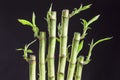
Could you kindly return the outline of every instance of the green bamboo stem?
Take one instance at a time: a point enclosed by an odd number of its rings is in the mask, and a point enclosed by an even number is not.
[[[82,73],[84,61],[84,56],[80,56],[78,59],[76,72],[75,75],[75,80],[81,80],[82,76]]]
[[[37,80],[46,80],[46,76],[45,65],[45,55],[46,41],[46,32],[40,32],[39,41],[39,79]]]
[[[70,59],[68,69],[67,76],[67,80],[73,80],[73,79],[75,68],[76,63],[77,59],[76,61],[78,53],[78,49],[80,38],[80,33],[75,32],[74,35],[74,37],[72,43],[72,47]]]
[[[48,66],[48,80],[55,80],[55,71],[54,58],[55,51],[56,41],[56,12],[55,11],[51,11],[51,15],[49,16],[50,20],[49,33],[49,37],[48,50],[47,60]]]
[[[61,33],[60,40],[60,44],[59,57],[58,70],[57,76],[57,80],[64,80],[65,70],[66,60],[66,56],[67,42],[68,29],[69,17],[69,10],[63,10],[62,13],[61,27]]]
[[[29,80],[36,80],[36,59],[35,55],[30,55],[30,57],[28,61],[29,65]]]

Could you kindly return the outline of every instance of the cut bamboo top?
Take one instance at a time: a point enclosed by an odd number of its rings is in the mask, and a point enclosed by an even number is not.
[[[80,40],[80,33],[76,32],[74,34],[74,39],[76,40]]]
[[[62,12],[62,16],[68,18],[69,16],[69,10],[68,9],[64,9]]]
[[[51,14],[50,18],[54,20],[55,19],[56,21],[56,11],[52,11]]]

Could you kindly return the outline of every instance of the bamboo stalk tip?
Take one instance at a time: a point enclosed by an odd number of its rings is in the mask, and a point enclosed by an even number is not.
[[[79,32],[75,32],[74,35],[74,39],[79,40],[80,40],[80,33]]]
[[[36,60],[36,56],[34,55],[30,55],[30,60]]]
[[[68,9],[64,9],[62,12],[62,16],[65,17],[69,17],[69,10]]]
[[[56,13],[57,15],[56,11],[52,11],[51,14],[51,19],[56,19]]]

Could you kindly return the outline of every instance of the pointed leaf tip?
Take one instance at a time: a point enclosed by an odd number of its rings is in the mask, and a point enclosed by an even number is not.
[[[78,49],[78,53],[82,50],[84,42],[84,40],[82,40],[79,44]]]
[[[18,21],[19,22],[23,25],[32,26],[32,23],[30,21],[23,19],[17,19]]]
[[[35,21],[36,15],[35,17],[35,12],[33,10],[32,19],[32,23],[35,27],[36,26]]]
[[[28,49],[27,51],[28,53],[32,53],[34,52],[30,49]]]
[[[93,4],[89,4],[84,7],[89,8],[92,6],[92,5]]]
[[[92,4],[87,4],[89,5],[82,6],[82,3],[80,8],[83,12],[83,10],[86,10],[90,8]]]
[[[21,48],[19,48],[15,50],[19,51],[22,51],[24,49]]]
[[[97,20],[99,20],[97,19],[101,16],[99,15],[98,15],[94,17],[88,21],[88,25],[89,25]]]
[[[106,37],[108,38],[104,38],[97,41],[92,45],[95,46],[100,43],[104,41],[106,41],[112,39],[114,37]]]
[[[49,11],[53,11],[52,10],[53,3],[51,3],[49,10]]]

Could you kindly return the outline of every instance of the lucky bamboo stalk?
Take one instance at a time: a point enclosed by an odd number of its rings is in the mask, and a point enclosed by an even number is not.
[[[84,56],[79,56],[77,64],[77,68],[75,74],[75,80],[81,80],[82,76],[82,73],[84,61]]]
[[[46,41],[46,32],[40,32],[39,41],[39,79],[37,80],[46,80],[46,76],[45,63],[45,55]]]
[[[59,38],[56,38],[56,12],[54,11],[52,11],[52,4],[47,14],[47,16],[46,21],[47,19],[49,37],[48,38],[48,52],[46,61],[47,61],[48,80],[55,80],[55,56],[54,58],[55,53],[56,43],[56,39],[60,42],[59,51],[58,72],[57,70],[57,80],[64,80],[65,74],[66,58],[68,58],[69,60],[68,71],[67,74],[67,79],[65,80],[73,80],[73,77],[75,77],[75,80],[81,80],[83,66],[89,63],[92,53],[93,48],[99,43],[104,41],[107,40],[111,39],[111,37],[107,38],[101,39],[94,43],[94,41],[92,40],[88,54],[88,55],[84,61],[84,56],[80,56],[77,58],[78,54],[82,50],[84,42],[84,39],[87,34],[87,30],[90,29],[89,25],[98,19],[100,15],[98,15],[94,17],[88,21],[84,19],[80,19],[82,20],[83,30],[83,34],[81,35],[77,32],[74,33],[74,36],[72,42],[72,46],[71,50],[70,59],[69,58],[69,55],[67,55],[69,46],[67,47],[68,34],[68,30],[69,18],[70,18],[79,13],[82,11],[86,10],[86,9],[90,8],[91,4],[85,6],[81,5],[80,8],[77,9],[77,8],[74,9],[71,14],[69,14],[69,10],[66,9],[62,11],[61,24],[59,24],[58,31]],[[34,32],[34,37],[38,39],[39,39],[39,76],[38,80],[46,80],[46,69],[45,60],[46,42],[46,34],[45,32],[41,32],[35,23],[35,21],[36,17],[34,12],[33,11],[32,22],[29,21],[24,19],[18,19],[19,22],[26,26],[30,26],[31,27],[33,32]],[[30,48],[29,50],[30,45],[34,43],[36,40],[33,41],[29,43],[30,44],[24,46],[24,48],[20,48],[16,50],[23,51],[23,57],[29,64],[29,80],[36,80],[36,56],[34,55],[30,55],[27,53],[33,53],[33,52]],[[76,65],[76,61],[77,63],[77,67]],[[76,68],[76,72],[75,69],[75,67]],[[78,63],[77,60],[78,58]]]
[[[36,59],[35,55],[30,55],[30,57],[28,61],[29,65],[29,80],[36,80]]]
[[[57,78],[57,80],[64,80],[65,72],[66,59],[66,55],[67,43],[68,30],[69,16],[69,10],[63,10],[62,13],[62,18],[61,23],[60,27],[61,25],[61,30],[60,43],[59,57],[58,69]]]
[[[74,37],[72,43],[72,47],[71,54],[69,62],[68,70],[67,75],[67,80],[73,80],[74,73],[77,59],[78,52],[78,48],[80,39],[80,33],[75,32],[74,35]]]
[[[48,68],[48,80],[55,80],[55,70],[54,57],[55,52],[56,40],[56,12],[55,11],[51,11],[49,17],[49,37],[48,50],[47,60]]]

